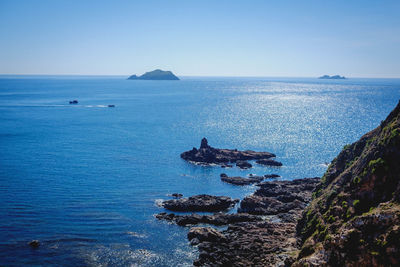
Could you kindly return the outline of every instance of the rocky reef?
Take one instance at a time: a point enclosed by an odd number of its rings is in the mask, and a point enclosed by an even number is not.
[[[184,152],[180,155],[182,159],[195,163],[204,165],[217,164],[224,166],[227,166],[227,163],[235,163],[240,168],[250,168],[253,166],[246,161],[251,160],[255,160],[268,159],[276,156],[274,154],[267,152],[257,152],[250,150],[240,151],[236,149],[220,149],[209,146],[207,139],[203,138],[199,149],[195,148],[189,151]]]
[[[239,200],[224,196],[214,196],[203,194],[202,195],[190,196],[192,197],[167,200],[162,202],[162,206],[166,209],[173,211],[182,211],[186,212],[199,211],[210,212],[221,211],[226,210],[234,206]]]
[[[127,79],[130,80],[178,80],[180,79],[176,76],[170,71],[165,71],[158,69],[156,69],[156,70],[148,72],[140,76],[134,75],[131,76]]]
[[[227,221],[228,229],[221,231],[208,227],[194,227],[187,233],[192,245],[197,245],[200,253],[198,260],[193,263],[197,266],[284,266],[292,263],[298,250],[296,235],[296,220],[300,218],[304,207],[311,198],[312,192],[319,181],[317,177],[290,181],[273,181],[263,183],[253,195],[246,198],[241,202],[237,214],[242,216],[241,219],[253,219],[240,222]],[[273,203],[268,209],[269,202]],[[276,205],[277,201],[281,205]],[[292,196],[287,198],[284,196]]]
[[[313,194],[313,199],[309,207],[305,210],[297,228],[298,235],[301,239],[302,248],[294,266],[314,266],[318,265],[333,266],[400,266],[400,103],[377,128],[361,137],[358,141],[350,145],[345,146],[341,153],[334,159],[323,177],[321,183]]]
[[[159,219],[175,223],[182,226],[201,224],[218,225],[229,225],[226,230],[220,231],[211,227],[194,227],[189,230],[188,237],[192,245],[198,245],[199,257],[193,264],[199,266],[283,266],[294,261],[299,247],[296,237],[296,223],[307,203],[311,198],[312,192],[319,182],[319,178],[306,178],[292,181],[271,181],[259,183],[259,189],[252,195],[243,199],[237,213],[218,213],[206,215],[195,214],[185,215],[169,214],[164,212],[155,216]],[[249,178],[238,177],[244,179],[254,179],[258,181],[266,177],[253,176]],[[266,175],[273,179],[278,175]],[[221,178],[228,177],[222,174]]]

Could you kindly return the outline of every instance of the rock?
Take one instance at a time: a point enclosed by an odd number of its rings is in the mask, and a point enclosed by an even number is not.
[[[172,197],[177,198],[182,198],[183,196],[183,194],[178,193],[175,193],[171,194]]]
[[[221,168],[232,168],[233,166],[234,165],[228,164],[221,164]]]
[[[201,141],[200,149],[207,149],[211,147],[208,145],[208,140],[205,138],[204,137]]]
[[[272,166],[282,166],[282,163],[271,159],[259,159],[261,160],[257,160],[256,163],[263,165]]]
[[[251,176],[250,178],[236,177],[229,177],[225,174],[222,174],[220,175],[221,181],[232,184],[237,185],[247,185],[260,182],[265,179],[264,178],[263,176]]]
[[[241,202],[238,211],[252,214],[265,215],[274,215],[295,210],[298,212],[291,214],[294,216],[299,216],[307,204],[311,199],[312,192],[318,184],[320,180],[319,178],[306,178],[304,179],[300,179],[289,181],[269,181],[257,184],[260,188],[253,194],[244,198]]]
[[[252,165],[246,161],[239,160],[236,162],[236,166],[242,169],[245,169],[252,168]]]
[[[219,149],[211,147],[208,143],[207,139],[203,138],[199,149],[193,148],[192,150],[184,152],[180,155],[182,159],[195,163],[206,165],[213,164],[217,164],[227,166],[229,162],[233,163],[238,161],[238,160],[242,161],[262,159],[267,159],[275,156],[274,154],[267,152],[257,152],[249,150],[243,151],[239,151],[236,149]]]
[[[301,216],[301,212],[311,199],[311,193],[319,183],[320,178],[306,178],[290,181],[271,181],[258,183],[259,188],[254,194],[245,198],[240,204],[240,212],[231,214],[219,213],[208,215],[193,214],[189,215],[182,215],[163,213],[157,214],[155,218],[172,222],[182,226],[199,224],[222,225],[228,225],[227,229],[221,232],[213,228],[207,227],[192,227],[187,235],[191,245],[198,245],[199,257],[192,265],[199,266],[285,266],[294,262],[298,253],[298,240],[296,236],[296,222]],[[262,177],[253,175],[248,178],[238,177],[244,179],[265,179]],[[231,178],[222,172],[221,178]]]
[[[280,175],[274,174],[267,174],[269,175],[265,175],[263,176],[267,179],[272,179],[282,177]]]
[[[164,220],[176,223],[178,225],[183,226],[199,224],[222,225],[226,225],[239,222],[245,222],[260,221],[264,219],[260,216],[243,213],[236,213],[230,214],[222,213],[218,213],[211,215],[198,215],[200,214],[183,215],[169,214],[164,212],[156,215],[155,217],[160,220]]]
[[[37,240],[33,240],[31,241],[27,244],[33,248],[38,248],[40,246],[40,242]]]
[[[191,244],[198,244],[199,258],[195,261],[194,265],[199,266],[283,266],[286,259],[294,257],[291,255],[296,255],[297,247],[295,236],[295,224],[289,223],[247,222],[249,223],[239,223],[228,226],[228,229],[221,232],[214,230],[210,230],[213,228],[201,228],[195,227],[190,230],[188,238],[196,241]]]
[[[134,75],[131,76],[127,79],[130,80],[178,80],[180,79],[176,76],[170,71],[165,71],[158,69],[156,69],[156,70],[148,72],[140,76]]]
[[[164,201],[162,202],[162,206],[167,209],[174,211],[202,211],[206,212],[206,211],[210,212],[227,210],[233,206],[240,200],[236,199],[231,199],[230,197],[222,196],[214,196],[208,195],[202,194],[204,195],[198,195],[187,198],[176,199]]]
[[[203,241],[212,242],[222,242],[225,240],[225,236],[222,233],[215,229],[210,227],[192,227],[189,231],[187,235],[187,236],[189,240],[190,241],[195,238],[200,242],[205,242]]]
[[[302,210],[311,199],[311,194],[314,189],[319,183],[319,178],[308,178],[289,181],[275,181],[263,182],[259,184],[259,189],[252,195],[246,198],[241,202],[239,211],[243,212],[246,209],[251,212],[268,216],[271,220],[267,219],[232,223],[228,224],[228,228],[220,233],[224,236],[223,241],[198,238],[191,236],[194,244],[198,245],[199,257],[193,264],[197,266],[286,266],[294,262],[299,249],[296,234],[296,222],[301,216]],[[250,220],[250,214],[244,213]],[[225,173],[221,177],[228,177]]]

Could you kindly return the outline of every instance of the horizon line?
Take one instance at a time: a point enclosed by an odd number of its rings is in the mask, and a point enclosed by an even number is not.
[[[257,76],[259,75],[246,76],[236,75],[238,76],[228,75],[177,75],[175,76],[182,77],[195,77],[202,78],[200,77],[221,78],[318,78],[322,76]],[[119,77],[128,77],[132,74],[124,75],[126,74],[6,74],[0,73],[0,76],[71,76],[69,77],[76,76],[91,76],[95,77],[106,76],[112,77],[110,76]],[[347,79],[400,79],[400,76],[396,77],[363,77],[343,76]]]

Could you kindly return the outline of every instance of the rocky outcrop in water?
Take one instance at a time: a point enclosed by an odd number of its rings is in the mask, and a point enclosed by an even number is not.
[[[298,226],[298,234],[302,241],[302,248],[294,266],[314,266],[318,265],[331,266],[400,266],[400,260],[400,103],[377,128],[361,137],[358,141],[350,145],[345,146],[341,153],[334,159],[323,177],[321,182],[314,194],[314,198],[309,206],[304,212]]]
[[[275,156],[274,154],[267,152],[257,152],[250,150],[240,151],[236,149],[220,149],[209,146],[207,139],[203,138],[199,149],[195,148],[189,151],[184,152],[181,154],[181,158],[188,161],[195,163],[206,165],[213,164],[218,164],[224,166],[228,163],[236,163],[240,167],[251,168],[251,164],[246,161],[251,160],[268,159]]]
[[[173,211],[181,211],[190,212],[197,211],[210,212],[223,211],[228,209],[234,206],[239,200],[224,196],[213,196],[204,194],[202,195],[198,195],[185,198],[176,199],[168,200],[162,202],[162,206],[166,209]]]
[[[183,226],[199,224],[221,225],[225,225],[240,222],[246,222],[259,221],[263,220],[261,216],[259,216],[243,213],[237,214],[239,213],[218,213],[210,215],[201,215],[197,214],[185,215],[179,215],[171,213],[167,213],[163,212],[156,215],[156,219],[164,220],[176,223],[178,225]]]
[[[32,248],[37,248],[41,245],[40,244],[39,240],[33,240],[29,242],[28,245]]]
[[[247,169],[252,168],[252,164],[249,163],[249,162],[241,160],[237,160],[239,161],[236,161],[236,166],[242,169]]]
[[[318,184],[320,179],[318,178],[306,178],[304,179],[299,179],[291,181],[269,181],[257,184],[260,188],[253,194],[244,198],[240,203],[240,207],[237,212],[244,212],[252,214],[267,215],[273,215],[290,212],[292,213],[296,211],[299,216],[303,210],[311,199],[311,193]]]
[[[267,179],[275,179],[280,177],[280,175],[274,174],[268,174],[263,176]]]
[[[271,159],[260,159],[255,162],[262,165],[273,166],[279,167],[283,165],[282,163]]]
[[[266,178],[263,176],[252,176],[248,178],[240,177],[229,177],[225,174],[223,172],[220,176],[221,181],[232,184],[237,185],[247,185],[251,184],[258,183],[264,180]]]

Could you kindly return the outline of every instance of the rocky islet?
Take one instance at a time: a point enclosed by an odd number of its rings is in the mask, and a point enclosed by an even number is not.
[[[212,147],[208,144],[208,140],[205,138],[203,138],[199,149],[195,148],[195,147],[191,150],[184,152],[180,155],[182,159],[196,164],[205,165],[213,165],[211,164],[221,165],[221,167],[232,167],[232,164],[228,163],[235,163],[238,168],[247,169],[252,167],[252,164],[247,161],[252,160],[266,160],[277,156],[273,153],[267,152],[258,152],[250,150],[246,150],[242,151],[235,149],[220,149]]]

